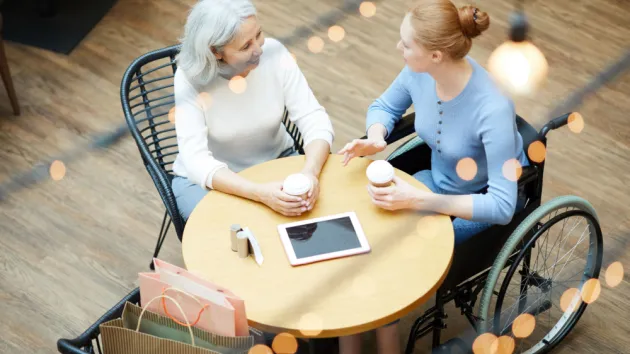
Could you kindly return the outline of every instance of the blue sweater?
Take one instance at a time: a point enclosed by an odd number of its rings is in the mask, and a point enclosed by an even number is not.
[[[513,217],[517,200],[517,183],[504,176],[503,167],[507,160],[516,159],[523,166],[528,166],[528,161],[523,149],[522,137],[518,134],[513,102],[500,92],[485,69],[471,58],[467,57],[473,68],[471,78],[462,92],[452,100],[445,102],[438,98],[435,87],[435,81],[429,74],[412,72],[408,67],[404,68],[386,91],[369,106],[367,116],[367,128],[376,123],[383,123],[390,135],[394,126],[413,103],[416,112],[415,127],[417,134],[432,150],[431,166],[433,179],[436,186],[450,194],[473,194],[472,220],[497,224],[507,224]],[[472,180],[465,180],[459,177],[455,167],[462,158],[473,158],[477,167],[477,172]],[[488,189],[487,194],[477,194],[487,185]]]

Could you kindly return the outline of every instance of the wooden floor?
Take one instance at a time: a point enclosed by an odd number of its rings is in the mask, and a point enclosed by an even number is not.
[[[54,353],[57,338],[76,336],[136,285],[137,273],[147,269],[164,209],[130,137],[105,152],[88,153],[67,165],[66,177],[59,181],[49,180],[14,193],[0,203],[0,353]],[[119,87],[122,74],[134,58],[150,50],[176,43],[192,0],[121,0],[70,56],[64,56],[8,42],[8,56],[23,113],[21,117],[12,117],[8,98],[1,91],[0,106],[0,183],[42,161],[88,143],[92,134],[107,131],[124,122],[119,101]],[[577,135],[566,128],[550,133],[544,193],[545,201],[558,195],[573,194],[589,199],[599,213],[605,241],[603,269],[617,260],[630,270],[630,184],[626,179],[630,174],[630,73],[625,74],[590,97],[580,110],[585,120],[585,129]],[[398,27],[407,2],[402,0],[379,0],[375,17],[351,16],[338,23],[346,29],[346,36],[339,44],[329,41],[325,31],[316,32],[326,40],[323,53],[309,53],[304,39],[290,46],[317,97],[333,119],[337,135],[334,149],[363,133],[366,108],[388,85],[404,64],[395,48],[398,37]],[[551,67],[548,84],[534,97],[516,100],[518,112],[539,128],[554,103],[585,83],[630,46],[630,3],[626,0],[559,0],[527,2],[535,41],[547,56]],[[612,289],[603,280],[601,297],[590,306],[572,334],[559,346],[557,353],[627,353],[630,345],[628,321],[622,317],[630,305],[628,281]],[[268,36],[285,37],[320,14],[340,6],[342,0],[257,0],[258,10]],[[478,3],[492,16],[492,27],[476,41],[471,55],[484,65],[491,51],[503,41],[512,1],[486,0]],[[449,326],[445,338],[464,332],[467,324],[457,309],[449,305]],[[171,233],[160,257],[181,265],[180,244]],[[401,341],[405,341],[412,320],[423,311],[419,309],[402,321]],[[417,353],[428,352],[428,341],[418,342]],[[368,335],[366,344],[373,345],[373,336]]]

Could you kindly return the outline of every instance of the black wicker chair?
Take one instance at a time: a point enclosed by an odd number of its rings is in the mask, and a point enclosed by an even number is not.
[[[137,305],[140,303],[140,293],[139,288],[136,288],[118,302],[115,306],[110,309],[88,328],[78,337],[73,339],[68,339],[62,338],[57,341],[57,348],[60,353],[67,354],[103,353],[100,341],[100,324],[121,317],[126,302],[130,302]]]
[[[121,102],[126,121],[139,150],[144,165],[155,185],[166,209],[157,241],[153,257],[157,257],[172,222],[178,238],[182,240],[185,223],[178,210],[175,198],[172,191],[171,184],[173,177],[172,165],[178,153],[175,127],[169,114],[175,103],[174,92],[174,77],[177,67],[175,58],[179,50],[179,44],[147,53],[134,60],[123,75],[121,87]],[[296,150],[303,155],[303,139],[297,128],[288,118],[288,112],[285,112],[283,122],[287,130],[294,140]],[[153,270],[153,261],[149,265]]]

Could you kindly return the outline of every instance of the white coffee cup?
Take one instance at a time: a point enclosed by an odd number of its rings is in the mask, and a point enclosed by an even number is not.
[[[383,160],[376,160],[369,165],[366,171],[366,174],[371,184],[377,187],[386,187],[390,185],[394,177],[395,173],[393,166],[387,161]]]
[[[299,173],[290,175],[284,180],[283,187],[283,191],[288,194],[294,196],[300,197],[304,200],[308,200],[308,193],[312,188],[312,182],[310,178],[303,174]]]

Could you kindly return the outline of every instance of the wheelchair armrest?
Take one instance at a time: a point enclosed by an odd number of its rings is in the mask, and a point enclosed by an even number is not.
[[[518,184],[519,188],[523,187],[535,180],[536,180],[538,176],[537,177],[538,170],[536,166],[535,166],[529,165],[531,166],[526,166],[522,168],[522,172],[521,175],[518,180]]]
[[[390,135],[385,139],[388,145],[389,144],[393,143],[415,132],[415,112],[414,112],[402,117],[400,121],[395,125]],[[361,139],[366,139],[368,135],[364,135]]]
[[[386,139],[387,144],[393,143],[414,133],[415,131],[415,113],[411,113],[403,117],[395,126],[391,133]]]

